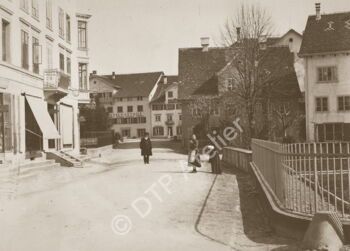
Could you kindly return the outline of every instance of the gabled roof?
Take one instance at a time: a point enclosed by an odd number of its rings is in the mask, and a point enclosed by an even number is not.
[[[112,75],[102,75],[96,76],[111,84],[120,88],[118,92],[115,95],[115,97],[135,97],[140,96],[147,97],[150,93],[154,87],[161,78],[163,76],[163,72],[152,72],[148,73],[144,73],[122,74],[116,74],[114,79]]]
[[[263,69],[268,72],[274,77],[269,80],[271,90],[268,91],[274,96],[283,96],[284,98],[292,96],[296,96],[299,97],[300,93],[299,85],[294,68],[294,54],[290,52],[289,47],[287,46],[279,46],[275,47],[271,46],[261,51],[262,55],[262,59],[260,60],[260,64]],[[214,95],[218,94],[218,75],[222,74],[225,70],[231,67],[236,67],[232,64],[232,60],[226,65],[217,73],[212,75],[212,77],[203,83],[195,91],[194,89],[193,95]],[[289,93],[284,96],[280,93]]]
[[[338,52],[350,51],[350,12],[342,12],[344,13],[322,14],[320,20],[316,20],[316,15],[309,16],[303,37],[303,39],[300,51],[300,55],[303,56],[310,54]]]
[[[208,51],[204,51],[202,48],[193,48],[179,49],[179,99],[189,99],[195,90],[197,89],[210,79],[227,64],[230,57],[228,55],[231,48],[217,47],[215,48],[209,47]]]
[[[165,93],[168,89],[177,84],[178,80],[178,76],[164,76],[167,77],[167,84],[163,84],[165,83],[163,81],[159,83],[158,84],[156,91],[151,101],[151,103],[164,103],[166,99],[165,98]],[[164,78],[163,79],[164,81]]]

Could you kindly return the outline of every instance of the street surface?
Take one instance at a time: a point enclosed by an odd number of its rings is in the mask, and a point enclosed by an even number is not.
[[[275,236],[267,225],[267,221],[256,203],[256,193],[251,185],[249,175],[227,171],[218,176],[211,174],[208,163],[195,174],[189,173],[186,169],[186,156],[178,151],[165,148],[155,148],[149,165],[144,165],[138,149],[117,149],[83,169],[71,168],[60,168],[40,173],[37,178],[14,184],[15,188],[11,196],[2,196],[0,207],[0,251],[96,251],[123,250],[127,251],[196,250],[292,250],[291,241]],[[119,214],[123,217],[121,221],[116,218]]]

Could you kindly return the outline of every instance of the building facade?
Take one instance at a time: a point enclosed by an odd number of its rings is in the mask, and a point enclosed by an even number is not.
[[[163,72],[152,72],[150,73],[118,74],[113,73],[110,75],[99,75],[93,74],[90,78],[90,83],[92,87],[96,92],[97,97],[101,98],[102,103],[108,111],[111,121],[111,128],[123,138],[140,138],[147,132],[152,135],[151,109],[150,104],[157,90],[158,86],[162,81],[163,77]],[[110,100],[112,100],[112,105],[111,105]]]
[[[228,119],[233,116],[241,119],[241,123],[244,123],[245,112],[242,105],[238,103],[239,98],[230,97],[229,94],[234,88],[235,84],[235,79],[240,79],[234,75],[238,73],[233,61],[235,50],[239,50],[239,44],[235,44],[230,47],[209,47],[208,39],[202,39],[202,47],[198,48],[187,48],[179,49],[179,95],[182,105],[182,114],[183,118],[182,129],[184,146],[186,144],[191,134],[195,133],[199,137],[206,141],[208,131],[213,132],[220,132],[225,124],[229,123]],[[303,114],[303,108],[300,104],[302,97],[298,79],[294,67],[301,42],[303,36],[291,29],[281,37],[272,37],[259,39],[259,45],[260,53],[264,55],[263,60],[259,62],[267,71],[273,72],[278,66],[282,70],[276,74],[273,84],[267,92],[265,99],[257,103],[254,120],[257,137],[265,137],[270,136],[270,127],[269,120],[279,120],[270,118],[268,114],[271,114],[280,107],[288,107],[298,111],[296,115]],[[271,138],[275,139],[282,136],[271,134]]]
[[[305,88],[307,141],[350,141],[350,77],[349,73],[350,63],[350,12],[345,13],[321,14],[319,5],[316,5],[316,15],[309,16],[304,34],[304,38],[301,47],[300,56],[304,58],[305,64]]]
[[[78,153],[80,148],[79,135],[79,103],[85,103],[89,102],[88,66],[89,62],[88,47],[88,24],[90,16],[79,13],[78,7],[74,1],[64,0],[14,0],[0,2],[0,15],[1,27],[0,38],[1,42],[0,47],[1,56],[0,63],[0,119],[0,150],[1,156],[19,154],[24,157],[27,153],[45,151],[68,150]]]
[[[162,83],[159,84],[154,97],[151,102],[151,121],[152,129],[151,133],[152,137],[169,138],[175,137],[179,140],[182,136],[182,113],[181,104],[178,99],[178,83],[177,76],[164,76]]]

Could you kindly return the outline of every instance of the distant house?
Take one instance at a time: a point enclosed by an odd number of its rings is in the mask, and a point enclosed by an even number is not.
[[[306,26],[299,56],[305,59],[305,89],[306,111],[307,140],[312,141],[350,141],[350,38],[350,12],[327,14],[321,14],[319,3],[316,7],[316,15],[309,16]]]
[[[201,118],[197,115],[201,112],[193,108],[193,103],[196,98],[201,97],[210,97],[218,100],[217,107],[214,106],[210,112],[209,125],[209,130],[220,130],[221,122],[228,116],[225,113],[226,108],[220,97],[224,94],[231,91],[235,83],[232,77],[235,72],[235,68],[232,62],[235,46],[223,48],[211,48],[205,44],[200,48],[179,49],[179,97],[182,103],[183,130],[184,144],[192,133],[199,134],[198,127],[201,122]],[[294,64],[298,50],[298,46],[301,42],[301,35],[293,30],[289,30],[285,35],[280,38],[267,38],[260,43],[261,51],[266,55],[264,65],[272,71],[274,64],[281,62],[284,66],[285,70],[280,72],[269,90],[265,90],[269,99],[269,103],[263,100],[258,105],[257,109],[261,109],[260,115],[256,120],[261,126],[262,131],[267,126],[268,114],[287,105],[292,106],[297,108],[298,112],[302,113],[303,108],[300,104],[302,98],[297,77],[294,68]],[[269,135],[274,139],[279,135]],[[291,101],[295,105],[290,105]],[[265,135],[269,134],[266,130]]]
[[[178,99],[178,76],[164,76],[163,81],[159,84],[155,94],[151,102],[151,112],[152,134],[153,137],[167,137],[169,138],[174,137],[181,138],[182,134],[182,114],[181,105]]]
[[[149,73],[117,74],[113,73],[110,75],[92,75],[90,78],[90,83],[97,96],[102,102],[101,102],[108,110],[112,125],[111,128],[115,133],[119,133],[122,137],[129,138],[135,138],[144,136],[145,132],[151,132],[151,114],[150,103],[156,92],[158,84],[163,80],[163,72],[151,72]]]

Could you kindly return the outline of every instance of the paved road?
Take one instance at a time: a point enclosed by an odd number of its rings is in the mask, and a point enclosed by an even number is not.
[[[290,250],[290,241],[274,236],[269,228],[264,226],[264,217],[254,204],[255,199],[250,197],[249,178],[243,174],[228,172],[219,176],[212,175],[207,165],[195,174],[186,173],[184,160],[187,156],[169,149],[154,149],[154,156],[150,165],[144,165],[136,149],[119,149],[103,158],[114,165],[105,166],[97,164],[86,169],[59,169],[42,173],[35,179],[18,184],[14,198],[10,200],[2,200],[0,206],[0,251],[34,250],[39,251],[75,251],[120,250],[124,251],[197,250]],[[114,218],[121,214],[124,218]]]

